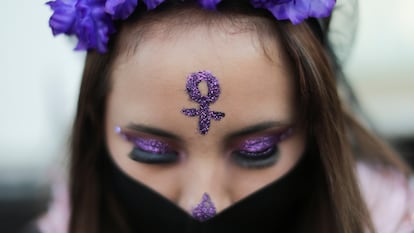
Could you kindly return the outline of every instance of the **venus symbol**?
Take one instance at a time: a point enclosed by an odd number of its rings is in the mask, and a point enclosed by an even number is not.
[[[209,71],[201,71],[190,74],[187,79],[186,89],[190,99],[198,103],[200,108],[186,108],[182,109],[182,113],[187,116],[194,117],[199,116],[199,132],[203,135],[207,134],[211,123],[211,119],[218,121],[225,117],[225,113],[221,112],[214,111],[210,111],[210,105],[217,101],[220,94],[220,87],[217,78],[212,75]],[[207,84],[208,92],[206,96],[202,96],[202,95],[199,89],[199,84],[204,80]]]

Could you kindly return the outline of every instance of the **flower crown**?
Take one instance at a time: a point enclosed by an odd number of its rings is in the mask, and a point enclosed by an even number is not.
[[[114,20],[126,20],[134,11],[138,7],[143,4],[138,2],[140,0],[54,0],[46,3],[54,12],[49,21],[54,36],[60,34],[75,35],[78,39],[78,43],[74,50],[82,50],[95,49],[99,52],[104,54],[107,50],[107,45],[111,34],[115,33]],[[310,17],[317,18],[329,17],[337,0],[249,0],[253,7],[258,8],[264,8],[270,11],[277,20],[289,20],[294,24],[298,24]],[[217,5],[223,0],[197,0],[202,8],[210,10],[215,10]],[[152,10],[161,4],[166,0],[141,0],[146,6],[146,10]]]

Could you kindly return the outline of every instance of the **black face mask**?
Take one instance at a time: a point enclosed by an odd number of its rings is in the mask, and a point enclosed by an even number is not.
[[[125,213],[127,221],[134,232],[141,233],[193,233],[202,232],[209,233],[232,232],[241,233],[292,232],[310,232],[303,229],[311,199],[315,171],[311,171],[313,160],[310,156],[304,155],[300,161],[286,175],[237,202],[220,212],[212,218],[204,222],[199,222],[179,207],[158,193],[128,176],[123,172],[111,161],[110,165],[112,181],[111,186],[117,200]]]

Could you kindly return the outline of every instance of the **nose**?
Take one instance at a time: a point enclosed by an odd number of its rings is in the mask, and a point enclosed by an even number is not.
[[[226,208],[231,204],[231,199],[229,190],[227,184],[227,178],[225,164],[221,158],[208,157],[206,156],[201,158],[197,158],[190,160],[186,163],[186,167],[182,169],[180,186],[180,195],[178,199],[178,205],[192,215],[194,209],[202,203],[207,194],[215,208],[217,213]]]

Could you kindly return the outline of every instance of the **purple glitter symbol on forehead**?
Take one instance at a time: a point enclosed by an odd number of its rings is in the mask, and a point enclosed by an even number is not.
[[[181,110],[185,115],[192,117],[199,116],[199,130],[202,135],[205,135],[208,131],[210,127],[211,119],[212,118],[217,121],[221,120],[226,114],[222,112],[210,111],[209,105],[217,101],[220,94],[220,87],[218,81],[210,72],[206,71],[201,71],[199,72],[193,73],[188,76],[187,82],[186,86],[187,92],[192,100],[200,104],[199,109],[191,108]],[[198,86],[202,81],[207,81],[208,92],[207,96],[202,96]]]
[[[207,193],[204,193],[201,201],[192,211],[192,216],[197,220],[202,222],[208,220],[216,215],[216,209],[211,199]]]

